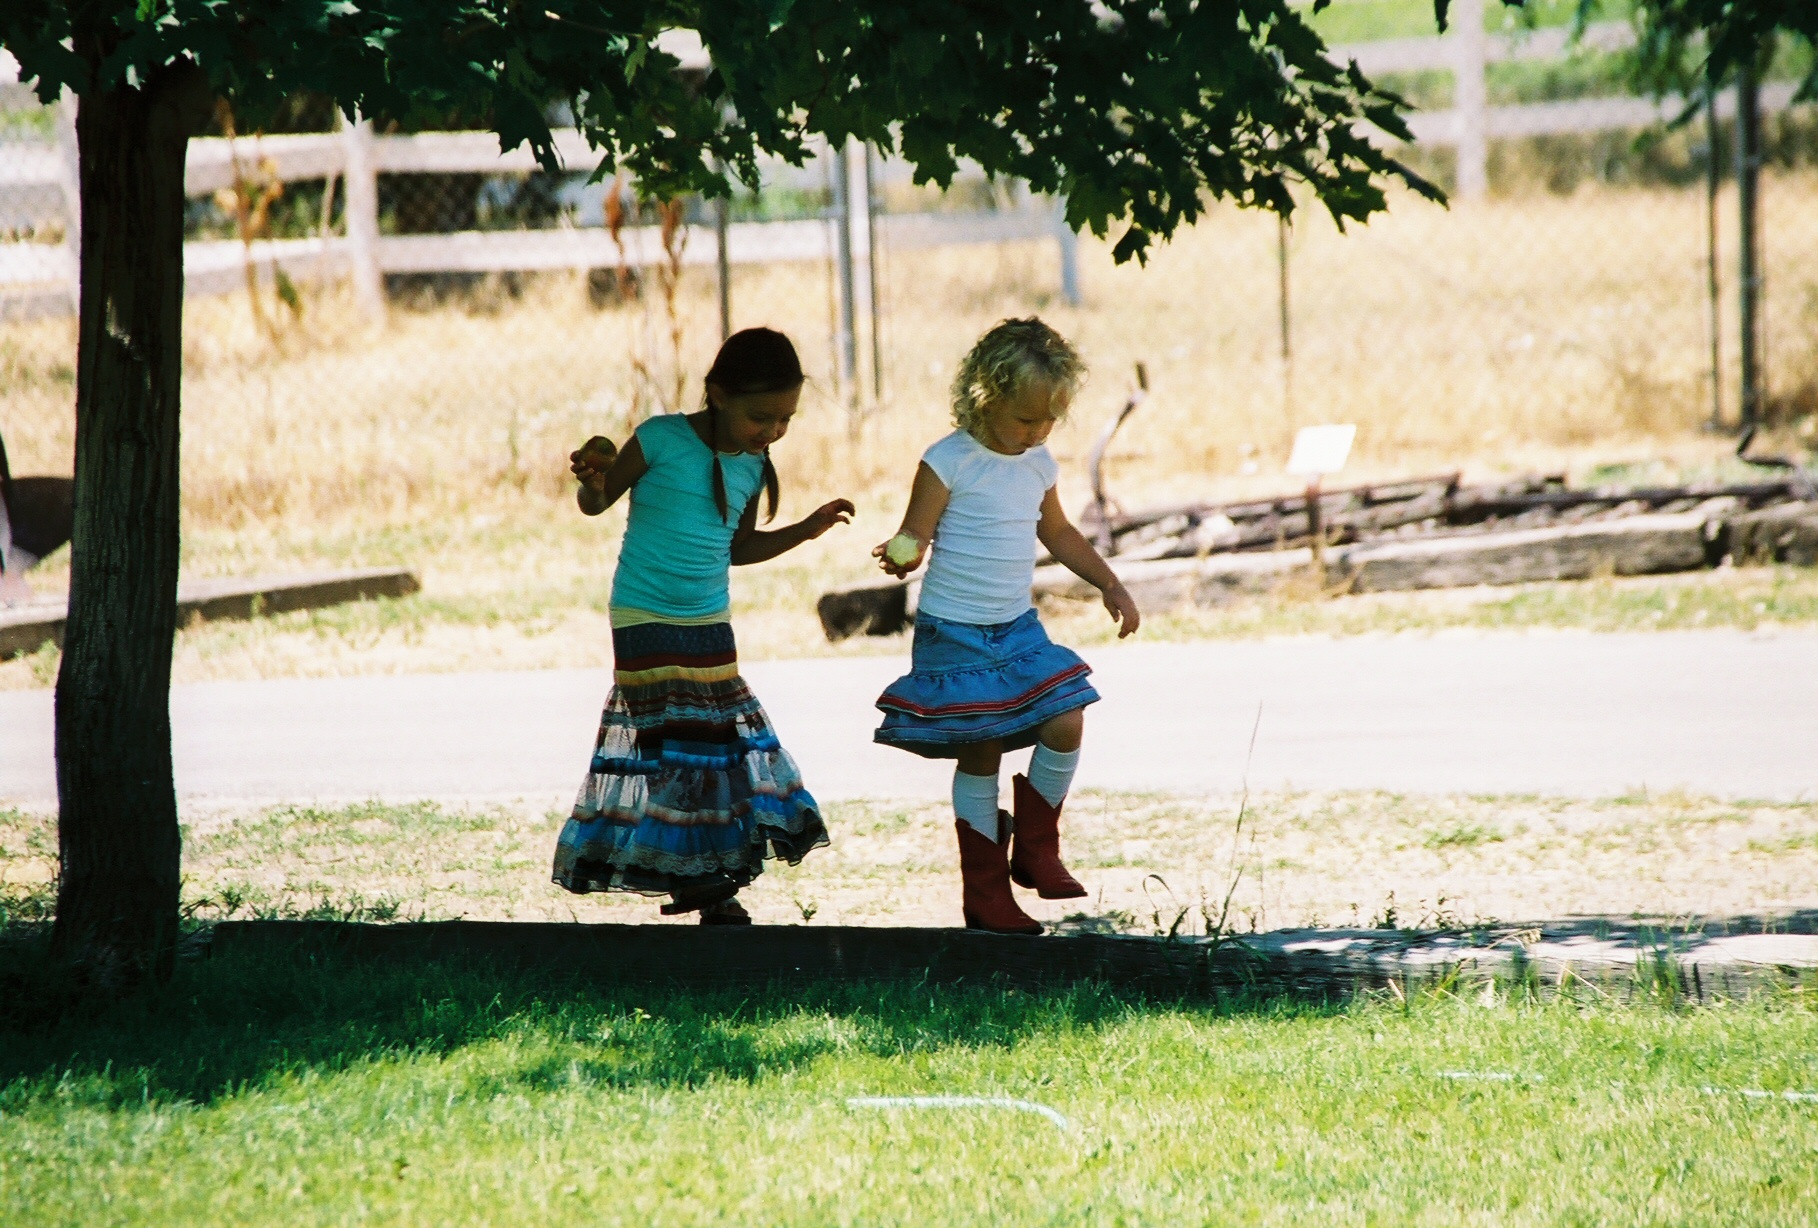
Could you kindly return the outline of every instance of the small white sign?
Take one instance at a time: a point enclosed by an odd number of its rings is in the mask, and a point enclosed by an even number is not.
[[[1344,467],[1356,433],[1355,424],[1335,424],[1305,427],[1297,432],[1287,466],[1288,474],[1300,476],[1318,476],[1339,472]]]

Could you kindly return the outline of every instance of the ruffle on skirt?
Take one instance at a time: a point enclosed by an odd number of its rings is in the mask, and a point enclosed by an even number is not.
[[[605,707],[590,769],[557,843],[553,881],[574,893],[615,890],[654,894],[693,892],[716,886],[742,887],[760,874],[766,856],[794,863],[828,840],[816,802],[803,785],[797,766],[775,737],[765,712],[737,673],[729,624],[689,627],[651,624],[615,630],[616,682]]]
[[[963,624],[919,613],[915,622],[911,672],[890,684],[876,702],[884,717],[873,739],[931,758],[954,758],[965,745],[998,739],[1006,750],[1032,746],[1044,721],[1100,699],[1087,679],[1089,667],[1077,654],[1050,641],[1034,609],[1014,620],[996,625]]]

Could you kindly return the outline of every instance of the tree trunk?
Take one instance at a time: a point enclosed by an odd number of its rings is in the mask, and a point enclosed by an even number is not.
[[[208,89],[201,71],[185,66],[160,71],[136,89],[119,86],[82,97],[77,120],[82,214],[75,459],[75,504],[68,620],[56,694],[61,879],[53,945],[104,982],[170,975],[179,920],[180,842],[172,765],[169,701],[179,543],[179,402],[182,350],[184,170],[187,138],[207,112]]]

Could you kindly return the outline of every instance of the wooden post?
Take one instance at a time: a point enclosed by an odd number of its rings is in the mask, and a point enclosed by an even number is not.
[[[1055,235],[1057,243],[1060,271],[1060,285],[1062,298],[1069,307],[1080,307],[1082,300],[1078,260],[1078,236],[1067,222],[1065,197],[1058,197],[1055,201]]]
[[[731,334],[731,276],[728,250],[730,201],[727,196],[715,199],[716,258],[721,339],[723,343]]]
[[[1454,93],[1454,111],[1456,118],[1456,190],[1459,197],[1468,200],[1482,199],[1487,193],[1487,92],[1485,74],[1487,43],[1484,27],[1483,0],[1453,0],[1450,11],[1451,32],[1448,37],[1453,53]]]
[[[382,321],[386,313],[381,269],[378,260],[379,235],[377,173],[372,150],[371,121],[363,119],[343,126],[345,154],[345,178],[344,219],[355,301],[362,314],[370,321]]]
[[[68,255],[70,308],[72,316],[80,314],[80,264],[82,217],[80,181],[80,160],[77,133],[77,100],[74,94],[65,89],[58,103],[55,120],[57,138],[59,177],[64,201],[66,224],[64,246]]]

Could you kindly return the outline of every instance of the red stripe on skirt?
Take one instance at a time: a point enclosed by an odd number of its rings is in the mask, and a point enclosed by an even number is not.
[[[1020,695],[1009,700],[953,704],[930,708],[923,708],[908,701],[886,696],[880,698],[877,705],[924,717],[983,714],[1013,710],[1024,705],[1069,679],[1089,672],[1089,666],[1083,662],[1055,675]]]

